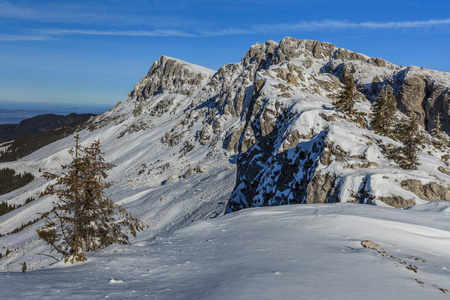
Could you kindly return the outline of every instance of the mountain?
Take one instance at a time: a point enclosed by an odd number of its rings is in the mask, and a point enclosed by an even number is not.
[[[239,63],[228,64],[215,71],[165,56],[153,63],[148,73],[135,86],[126,99],[107,112],[92,119],[86,128],[78,132],[84,145],[100,139],[106,160],[116,165],[108,177],[115,184],[105,192],[114,201],[148,224],[150,228],[133,240],[132,250],[141,246],[150,252],[153,244],[170,241],[170,237],[195,221],[213,218],[245,208],[288,204],[347,203],[363,203],[401,208],[426,205],[429,201],[450,199],[449,185],[448,148],[434,148],[430,134],[436,115],[440,114],[444,131],[449,133],[450,74],[422,68],[398,66],[378,58],[372,58],[322,42],[285,38],[279,43],[272,41],[252,46]],[[405,170],[384,155],[388,146],[400,147],[401,143],[389,137],[378,135],[363,123],[356,123],[334,109],[332,102],[342,92],[344,79],[351,74],[356,84],[359,98],[356,108],[361,112],[370,113],[371,104],[385,85],[392,85],[397,103],[397,118],[416,115],[421,125],[424,145],[419,157],[418,170]],[[28,203],[0,217],[0,234],[7,234],[0,239],[0,249],[5,249],[0,264],[2,271],[19,271],[24,261],[30,271],[46,267],[54,261],[48,257],[49,249],[38,239],[35,231],[42,223],[36,214],[49,211],[54,198],[41,195],[48,183],[41,177],[23,188],[0,197],[0,202],[17,205]],[[39,178],[41,171],[59,172],[62,164],[70,162],[68,150],[74,143],[73,138],[69,137],[44,147],[17,161],[0,164],[0,168],[9,168],[19,172],[27,171]],[[330,217],[347,209],[357,214],[361,205],[347,204],[330,213]],[[439,244],[436,251],[448,258],[448,252]],[[30,224],[16,234],[8,234],[24,224]],[[400,213],[392,213],[392,218],[399,217]],[[368,114],[364,123],[371,121]]]
[[[23,120],[18,124],[0,124],[0,143],[10,141],[28,135],[35,133],[43,132],[65,126],[74,123],[88,119],[95,115],[91,114],[79,114],[74,113],[63,116],[65,115],[44,114],[27,119]]]

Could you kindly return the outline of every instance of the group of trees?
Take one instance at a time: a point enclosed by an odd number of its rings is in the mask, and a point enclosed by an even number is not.
[[[419,163],[418,160],[422,144],[424,138],[420,131],[417,118],[413,118],[405,116],[399,119],[397,115],[396,100],[393,94],[393,89],[389,84],[382,88],[379,95],[372,104],[372,118],[370,123],[372,130],[381,135],[387,136],[399,141],[404,146],[396,147],[387,147],[386,152],[387,156],[395,161],[401,168],[408,169],[416,169]]]
[[[46,194],[54,195],[60,200],[54,202],[52,211],[44,215],[45,225],[37,231],[40,238],[50,245],[52,249],[63,256],[66,262],[82,261],[86,259],[83,253],[100,250],[113,243],[128,244],[129,240],[124,231],[130,232],[134,236],[145,227],[145,223],[135,218],[128,212],[120,206],[115,204],[104,194],[104,190],[112,185],[104,180],[108,177],[106,172],[114,166],[104,160],[99,141],[94,141],[89,147],[80,146],[78,134],[75,138],[75,146],[68,151],[72,156],[72,161],[67,165],[62,166],[65,171],[62,175],[58,175],[46,172],[43,176],[47,179],[56,181],[47,188]]]
[[[34,180],[34,176],[30,173],[25,172],[22,174],[16,174],[16,172],[12,169],[7,168],[3,168],[1,169],[0,170],[0,195],[5,194],[19,188],[24,186]]]
[[[399,147],[391,146],[385,148],[387,157],[394,160],[401,168],[408,169],[416,169],[419,163],[418,159],[423,141],[424,137],[421,133],[417,118],[404,116],[398,118],[396,104],[396,100],[393,94],[393,89],[389,84],[382,88],[379,95],[372,104],[372,109],[370,125],[371,129],[378,134],[390,137],[403,144]],[[344,88],[337,98],[333,103],[333,105],[337,111],[349,116],[351,120],[361,124],[361,119],[364,118],[365,114],[355,109],[357,90],[351,74],[343,79]],[[441,130],[440,116],[438,112],[432,132],[432,143],[436,148],[441,149],[447,144],[446,136]]]

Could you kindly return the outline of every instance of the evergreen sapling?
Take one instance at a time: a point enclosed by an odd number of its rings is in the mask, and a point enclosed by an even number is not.
[[[350,117],[351,121],[355,122],[359,124],[363,127],[367,126],[366,121],[365,123],[364,117],[366,114],[355,109],[355,104],[358,100],[357,101],[356,85],[353,80],[353,75],[344,76],[343,80],[344,88],[340,93],[338,97],[332,104],[335,107],[336,111],[340,112],[349,117]]]
[[[107,178],[107,171],[114,167],[104,160],[99,141],[95,141],[88,147],[84,147],[79,144],[79,135],[75,137],[76,145],[69,151],[73,159],[70,164],[62,166],[65,171],[61,176],[46,172],[42,175],[48,180],[55,180],[55,183],[49,186],[46,193],[56,196],[60,200],[53,202],[53,209],[48,213],[44,215],[45,225],[37,231],[39,237],[52,247],[52,250],[62,255],[66,262],[82,261],[86,260],[84,253],[103,249],[112,243],[129,244],[128,236],[124,233],[127,229],[135,238],[137,233],[142,230],[145,225],[142,221],[132,217],[132,215],[120,206],[113,203],[109,198],[104,195],[104,190],[112,185],[104,180]]]
[[[372,105],[372,113],[371,115],[372,119],[370,123],[371,128],[378,134],[386,136],[392,136],[393,126],[395,121],[396,105],[396,100],[393,94],[393,88],[389,85],[385,85],[382,89],[378,97],[377,97]]]

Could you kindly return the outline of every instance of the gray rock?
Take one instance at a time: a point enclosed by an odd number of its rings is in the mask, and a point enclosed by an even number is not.
[[[334,203],[339,202],[338,195],[338,189],[335,187],[336,183],[336,177],[333,176],[327,173],[320,174],[316,173],[311,180],[308,185],[307,189],[308,193],[307,194],[305,203]]]
[[[408,179],[401,182],[401,186],[406,190],[410,191],[417,195],[420,199],[428,201],[436,201],[443,200],[450,201],[450,193],[449,188],[439,184],[435,182],[431,182],[427,184],[423,185],[419,180],[412,179]]]
[[[383,197],[377,198],[380,200],[390,206],[398,208],[406,208],[412,206],[416,204],[414,199],[404,199],[403,197],[399,196],[393,196],[391,197]]]
[[[186,95],[191,95],[210,78],[210,74],[201,73],[192,69],[188,64],[181,61],[163,56],[159,60],[153,63],[147,75],[142,78],[140,82],[135,85],[134,89],[128,96],[136,99],[135,117],[143,113],[143,109],[146,105],[146,100],[151,99],[151,97],[164,92],[181,94]]]

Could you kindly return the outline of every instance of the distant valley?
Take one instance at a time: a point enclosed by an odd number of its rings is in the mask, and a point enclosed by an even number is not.
[[[79,114],[74,113],[64,116],[65,115],[46,114],[33,117],[22,121],[18,124],[0,124],[0,142],[5,142],[14,140],[21,137],[35,133],[39,133],[58,128],[74,123],[86,120],[95,115],[93,114]]]
[[[0,124],[17,124],[24,120],[35,116],[47,114],[66,115],[73,113],[82,114],[94,114],[96,115],[101,114],[111,108],[111,105],[101,104],[64,104],[33,102],[4,101],[0,101]]]

